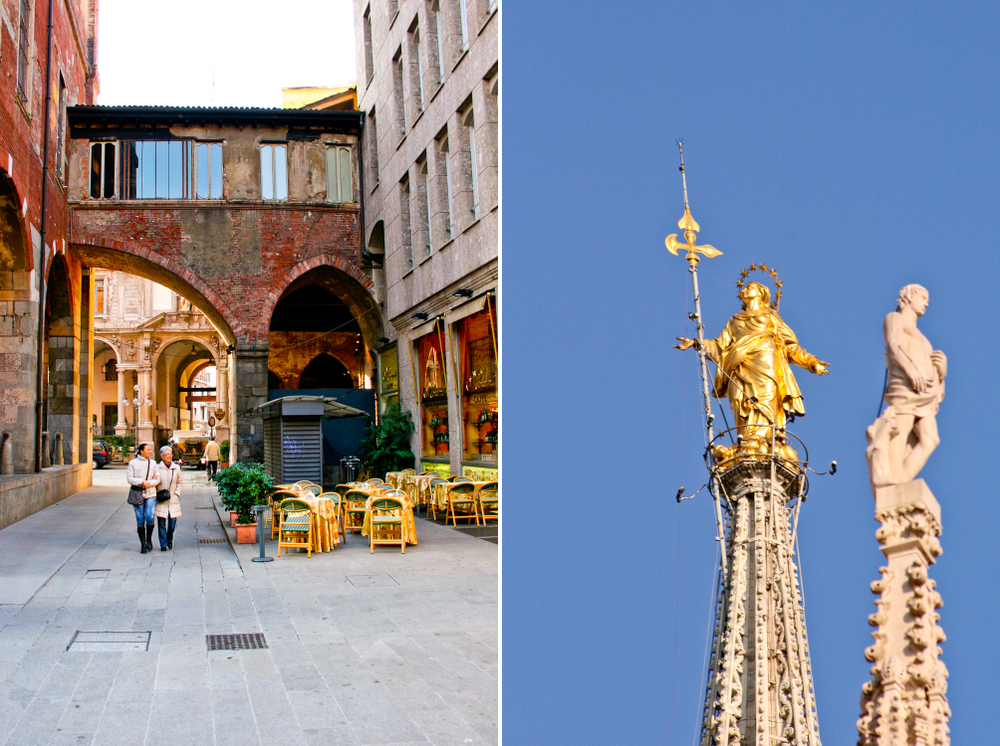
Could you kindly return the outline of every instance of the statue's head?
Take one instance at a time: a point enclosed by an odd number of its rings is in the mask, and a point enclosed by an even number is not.
[[[909,306],[913,307],[918,316],[922,315],[926,309],[929,298],[928,292],[925,288],[918,284],[909,284],[901,289],[898,299],[897,306],[897,311],[903,310],[904,306]]]
[[[756,282],[748,282],[741,290],[739,296],[745,307],[755,298],[759,299],[761,306],[765,306],[770,304],[770,290],[766,286]]]

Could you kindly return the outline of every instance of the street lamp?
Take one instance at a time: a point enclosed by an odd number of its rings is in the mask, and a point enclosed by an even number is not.
[[[139,417],[138,412],[140,406],[145,405],[149,406],[153,403],[147,393],[143,399],[140,395],[140,388],[138,384],[133,386],[135,394],[131,401],[127,398],[123,399],[123,404],[127,407],[131,404],[134,408],[134,418],[133,422],[135,434],[135,447],[138,448],[138,421]]]

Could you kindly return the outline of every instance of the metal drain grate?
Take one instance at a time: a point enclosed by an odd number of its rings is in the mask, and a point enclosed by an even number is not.
[[[225,543],[226,539],[216,538],[211,539],[199,539],[199,544],[212,544]]]
[[[214,510],[214,508],[212,507],[204,507],[196,506],[195,509],[200,510]]]
[[[206,635],[206,640],[208,651],[219,650],[238,650],[267,649],[268,646],[263,633],[241,633],[237,634]]]
[[[77,630],[66,651],[83,652],[111,652],[134,651],[148,651],[151,631],[81,631]]]

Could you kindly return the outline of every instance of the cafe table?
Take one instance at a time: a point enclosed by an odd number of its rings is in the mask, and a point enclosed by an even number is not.
[[[404,473],[398,479],[397,487],[407,493],[411,498],[414,505],[425,505],[429,503],[431,499],[431,481],[441,476],[437,473],[421,475],[409,473]]]
[[[313,529],[313,552],[325,552],[332,551],[339,543],[337,505],[329,498],[319,498],[307,490],[302,490],[294,485],[276,485],[276,488],[297,493],[297,498],[310,506],[310,513]]]
[[[397,499],[403,504],[403,527],[406,543],[414,545],[418,544],[417,539],[413,509],[413,503],[408,494],[401,496],[385,496]],[[371,525],[372,509],[372,503],[376,500],[384,496],[380,494],[372,494],[367,501],[362,531],[362,536],[367,536]]]
[[[471,482],[454,482],[440,483],[433,485],[432,498],[435,512],[445,512],[447,509],[448,499],[448,495],[451,489],[458,484],[473,484],[475,488],[474,493],[476,496],[484,485],[494,483],[491,481],[475,481]]]
[[[396,471],[391,472],[387,472],[385,476],[385,481],[393,487],[396,488],[400,488],[401,481],[402,477],[408,472]]]

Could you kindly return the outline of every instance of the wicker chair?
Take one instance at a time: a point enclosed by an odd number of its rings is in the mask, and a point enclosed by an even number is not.
[[[303,494],[307,493],[311,493],[315,496],[319,496],[323,491],[322,487],[318,485],[310,483],[301,487],[301,491]]]
[[[349,490],[343,498],[342,502],[345,519],[345,530],[353,533],[362,531],[365,512],[365,508],[369,495],[359,490]]]
[[[371,477],[366,481],[370,484],[385,484],[385,481],[383,479],[376,477]]]
[[[479,527],[479,514],[474,485],[469,482],[456,482],[449,492],[445,524],[450,516],[456,529],[458,515],[456,508],[461,509],[463,518],[470,521],[474,519]]]
[[[277,490],[270,496],[269,501],[271,508],[271,539],[273,540],[276,536],[280,537],[280,530],[281,516],[280,505],[283,500],[287,499],[300,497],[299,493],[289,490]]]
[[[281,517],[281,522],[279,530],[279,545],[278,556],[280,557],[282,548],[288,549],[294,548],[307,550],[307,556],[311,558],[311,554],[313,543],[312,518],[310,514],[310,505],[299,499],[291,498],[280,501],[279,510]]]
[[[437,484],[448,484],[448,481],[442,478],[436,478],[431,480],[431,498],[427,507],[427,514],[431,515],[432,519],[436,520],[437,513],[436,506],[433,494]]]
[[[403,504],[400,499],[392,497],[380,497],[372,502],[371,511],[371,523],[369,527],[370,551],[374,554],[374,546],[377,544],[400,545],[401,553],[405,553],[405,537],[403,509]]]
[[[498,482],[490,482],[481,486],[477,494],[480,514],[485,527],[487,519],[495,519],[499,524],[499,491]]]
[[[336,533],[340,536],[342,540],[346,542],[346,533],[344,527],[343,504],[342,498],[340,494],[333,491],[321,493],[318,497],[328,499],[334,502],[335,506],[334,512],[337,522]]]

